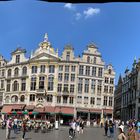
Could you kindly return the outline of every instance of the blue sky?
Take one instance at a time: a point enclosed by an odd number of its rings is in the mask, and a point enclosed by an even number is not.
[[[77,4],[55,3],[51,3],[33,0],[16,0],[18,1],[0,2],[0,52],[5,58],[9,60],[11,58],[10,53],[19,46],[27,50],[27,56],[29,56],[31,50],[35,50],[43,39],[45,33],[47,32],[51,43],[54,48],[58,48],[61,53],[65,45],[70,43],[75,49],[75,56],[81,55],[83,51],[90,42],[94,42],[98,47],[106,64],[112,63],[115,69],[116,73],[116,82],[119,75],[124,73],[126,67],[131,68],[133,61],[136,56],[137,60],[140,56],[140,3],[121,3],[87,4]]]

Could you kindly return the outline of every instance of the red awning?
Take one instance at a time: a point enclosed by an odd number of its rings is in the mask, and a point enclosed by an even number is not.
[[[111,114],[113,113],[113,110],[111,109],[104,109],[104,113]]]
[[[7,113],[12,111],[12,106],[3,106],[2,110],[0,111],[3,113]]]
[[[90,113],[101,113],[103,111],[100,109],[90,109],[90,111],[89,109]]]
[[[74,108],[70,107],[56,107],[55,109],[55,113],[69,114],[72,114],[73,116],[74,112]]]
[[[89,109],[83,108],[77,108],[77,112],[89,112]]]
[[[24,110],[22,109],[26,106],[23,104],[13,104],[15,105],[11,105],[13,110]]]
[[[44,108],[38,107],[40,108],[34,108],[34,112],[45,113],[45,108],[43,107]]]
[[[34,110],[35,106],[33,105],[29,105],[24,108],[27,110]]]
[[[51,106],[46,106],[45,108],[45,112],[48,113],[55,113],[55,107]]]

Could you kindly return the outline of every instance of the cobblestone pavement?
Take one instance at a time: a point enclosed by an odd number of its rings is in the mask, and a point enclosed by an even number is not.
[[[59,128],[59,130],[55,130],[55,129],[50,131],[46,133],[44,133],[38,132],[40,133],[28,132],[27,131],[26,136],[25,140],[68,140],[70,139],[68,133],[68,127],[63,127]],[[78,140],[116,140],[117,133],[116,135],[115,133],[115,138],[113,139],[108,138],[110,137],[105,137],[104,134],[104,129],[102,128],[85,128],[84,133],[82,134],[77,134],[75,138],[73,139]],[[11,133],[11,140],[21,140],[21,132],[18,133],[20,134],[14,134],[13,130]],[[4,140],[6,139],[5,136],[5,130],[0,129],[0,140]]]

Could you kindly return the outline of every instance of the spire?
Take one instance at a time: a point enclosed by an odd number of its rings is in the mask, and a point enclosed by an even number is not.
[[[133,68],[137,67],[136,66],[137,61],[136,60],[136,56],[135,56],[133,64]]]
[[[44,40],[44,42],[48,42],[48,35],[49,34],[45,33]]]
[[[118,82],[118,85],[122,83],[122,79],[121,74],[120,74]]]

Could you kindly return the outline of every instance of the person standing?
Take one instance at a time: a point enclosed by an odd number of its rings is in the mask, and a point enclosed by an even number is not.
[[[119,130],[118,140],[126,140],[126,137],[124,133],[120,127],[118,128]]]
[[[22,127],[23,135],[22,136],[22,140],[24,140],[26,132],[26,126],[27,128],[26,124],[26,120],[23,120]]]
[[[107,136],[108,130],[108,121],[106,120],[104,125],[105,135],[106,136]]]
[[[113,138],[114,136],[114,125],[112,121],[112,120],[109,121],[109,125],[110,137]]]
[[[84,127],[84,123],[83,119],[80,123],[81,133],[83,134]]]
[[[128,139],[126,140],[137,140],[137,136],[134,128],[133,125],[130,125],[128,130],[128,134],[126,135],[128,135]]]
[[[12,126],[12,118],[10,118],[7,120],[6,127],[6,140],[10,139],[11,130]]]
[[[14,125],[13,126],[15,135],[17,132],[17,128],[18,120],[15,116],[14,121]]]

